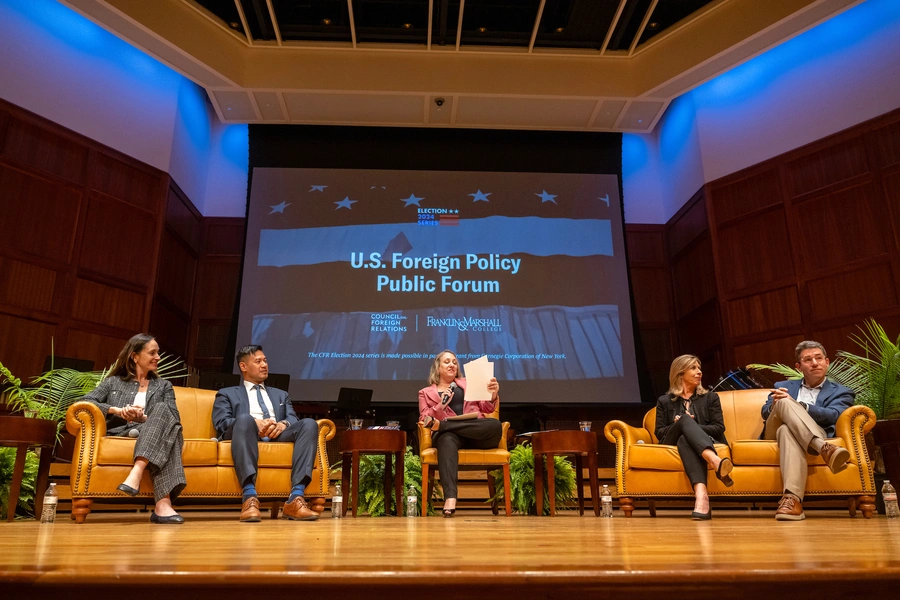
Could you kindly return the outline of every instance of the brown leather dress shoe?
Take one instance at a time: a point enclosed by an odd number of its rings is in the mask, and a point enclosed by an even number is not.
[[[240,522],[259,522],[261,519],[260,506],[258,498],[254,496],[255,497],[248,498],[242,505],[240,517]]]
[[[777,509],[775,515],[776,520],[783,521],[797,521],[805,519],[805,515],[802,508],[802,503],[797,497],[789,493],[785,493],[780,501]]]
[[[842,447],[826,442],[825,442],[819,452],[819,453],[833,474],[843,471],[847,467],[847,463],[850,457],[849,451]]]
[[[283,512],[283,516],[288,519],[293,520],[313,521],[319,519],[319,514],[311,509],[309,507],[305,500],[302,496],[297,496],[294,500],[285,504]]]

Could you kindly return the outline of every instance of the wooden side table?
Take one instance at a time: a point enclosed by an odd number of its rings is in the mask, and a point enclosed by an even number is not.
[[[397,516],[402,516],[404,473],[404,457],[406,445],[406,433],[398,430],[371,430],[361,429],[343,431],[341,438],[342,470],[342,484],[345,495],[350,491],[352,499],[352,516],[357,517],[359,480],[359,462],[361,454],[383,454],[385,458],[384,488],[385,496],[385,513],[389,515],[391,506],[391,481],[392,477],[391,456],[396,457],[396,472],[393,476],[396,495],[395,509]],[[347,513],[348,503],[344,501],[343,516]],[[352,488],[348,486],[352,474]]]
[[[42,447],[35,493],[35,517],[39,519],[43,506],[43,498],[47,488],[49,471],[52,458],[52,451],[57,440],[57,421],[16,416],[1,416],[0,421],[0,446],[9,446],[17,448],[8,504],[8,522],[13,521],[23,478],[27,451],[29,447]]]
[[[574,455],[575,468],[577,475],[577,491],[580,516],[584,514],[584,493],[581,481],[582,471],[582,457],[586,456],[590,475],[591,495],[595,516],[600,516],[600,502],[597,472],[597,434],[593,432],[585,432],[578,430],[560,430],[534,433],[531,438],[535,469],[535,487],[538,516],[543,515],[543,495],[544,479],[543,456],[547,457],[547,483],[550,507],[550,516],[554,516],[556,511],[555,500],[555,476],[554,455]]]

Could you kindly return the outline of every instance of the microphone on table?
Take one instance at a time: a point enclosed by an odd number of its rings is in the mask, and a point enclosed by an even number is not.
[[[442,396],[442,403],[441,401],[442,406],[447,406],[452,398],[456,388],[458,387],[454,380],[450,385],[448,389]]]

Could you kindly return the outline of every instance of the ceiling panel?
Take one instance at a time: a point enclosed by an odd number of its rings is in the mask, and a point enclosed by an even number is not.
[[[540,127],[548,124],[554,128],[586,128],[596,104],[596,99],[555,99],[500,97],[461,97],[458,101],[455,124],[459,125],[511,127]]]
[[[248,121],[259,121],[258,117],[248,93],[243,91],[214,91],[212,93],[225,121],[247,122]]]
[[[283,93],[291,121],[307,123],[360,123],[383,124],[424,124],[424,97],[417,95],[367,94],[313,93],[292,93]]]

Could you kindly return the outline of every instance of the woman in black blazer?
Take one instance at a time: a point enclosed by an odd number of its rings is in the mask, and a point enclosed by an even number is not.
[[[670,384],[668,392],[657,400],[656,434],[660,444],[676,446],[695,494],[695,506],[691,516],[695,520],[710,520],[711,516],[707,486],[707,472],[709,467],[715,471],[716,477],[729,487],[734,484],[730,475],[734,465],[729,457],[720,459],[714,448],[714,443],[728,444],[723,434],[725,429],[720,402],[717,394],[702,387],[702,373],[699,359],[692,355],[683,355],[676,358],[671,365],[669,378]]]

